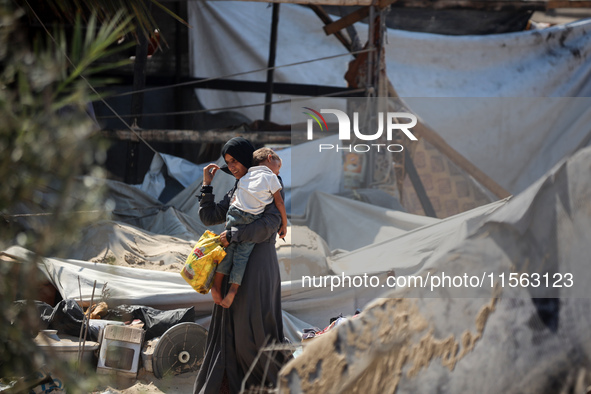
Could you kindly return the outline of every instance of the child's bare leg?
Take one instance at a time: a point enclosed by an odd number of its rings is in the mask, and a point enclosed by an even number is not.
[[[222,283],[224,276],[224,274],[217,272],[216,272],[214,276],[213,284],[211,290],[212,297],[214,302],[219,305],[221,304],[222,300],[221,291]]]
[[[230,288],[228,292],[224,298],[221,302],[221,305],[225,308],[229,308],[233,302],[235,296],[239,287],[239,285],[234,283],[232,283]]]

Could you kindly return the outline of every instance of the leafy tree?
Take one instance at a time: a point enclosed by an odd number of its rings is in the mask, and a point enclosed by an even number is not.
[[[57,365],[55,359],[45,359],[32,340],[38,329],[38,313],[33,303],[17,304],[14,299],[33,300],[37,298],[40,256],[53,256],[75,241],[81,227],[95,221],[109,208],[100,190],[105,171],[100,167],[106,156],[106,143],[93,136],[97,126],[88,113],[89,103],[97,98],[95,88],[106,81],[90,79],[93,74],[106,68],[121,66],[125,62],[96,63],[118,51],[127,49],[127,45],[116,45],[117,39],[134,30],[130,17],[119,11],[100,23],[94,13],[84,21],[79,15],[75,20],[73,32],[67,34],[62,30],[47,31],[44,38],[29,37],[23,10],[14,7],[14,2],[0,0],[0,153],[0,180],[0,211],[4,223],[0,228],[0,251],[16,243],[32,251],[30,258],[17,261],[3,254],[0,261],[0,377],[3,383],[25,376],[45,365],[50,370],[60,369],[59,375],[68,383],[68,392],[88,391],[84,380],[77,379],[77,369],[70,366]],[[23,217],[16,214],[23,212],[38,216]]]

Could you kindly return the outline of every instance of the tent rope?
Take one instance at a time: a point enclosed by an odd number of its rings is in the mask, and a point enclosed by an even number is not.
[[[318,61],[327,60],[340,57],[356,55],[358,54],[375,51],[375,49],[366,49],[357,51],[313,59],[282,65],[272,67],[268,67],[221,76],[202,79],[195,81],[190,81],[169,85],[155,87],[129,92],[120,93],[112,96],[113,97],[119,97],[141,92],[148,92],[165,89],[194,85],[217,80],[226,79],[249,74],[273,70],[281,68],[290,67],[314,62]]]
[[[274,104],[279,104],[291,102],[292,99],[284,99],[275,101],[252,104],[214,108],[195,110],[182,111],[174,112],[164,112],[158,113],[144,114],[143,116],[147,117],[156,116],[161,116],[184,115],[201,113],[213,111],[219,111],[237,109],[269,105]],[[326,97],[337,97],[340,95],[362,92],[366,91],[365,87],[344,92],[339,92],[323,95],[318,96],[314,96],[315,98]],[[109,115],[96,117],[99,119],[114,118],[114,116],[110,116]],[[131,115],[122,115],[125,116],[133,116]]]

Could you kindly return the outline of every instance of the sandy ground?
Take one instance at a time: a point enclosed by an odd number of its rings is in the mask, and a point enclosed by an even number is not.
[[[72,251],[73,257],[87,261],[103,264],[158,271],[173,272],[179,272],[183,266],[187,255],[191,252],[194,242],[168,236],[153,234],[122,223],[110,222],[101,222],[85,230],[80,248]],[[183,374],[162,379],[158,379],[151,373],[142,368],[140,363],[137,379],[119,377],[115,375],[98,375],[99,384],[93,393],[101,394],[114,393],[134,394],[139,393],[171,393],[186,394],[192,391],[197,371]]]
[[[192,392],[197,372],[197,371],[174,376],[161,379],[157,379],[154,375],[141,369],[138,375],[137,379],[121,378],[112,377],[109,383],[101,386],[92,394],[129,394],[152,393],[187,394]]]
[[[151,234],[121,223],[103,222],[89,228],[84,235],[84,247],[73,251],[75,258],[96,263],[150,270],[172,272],[179,272],[183,266],[187,255],[191,252],[194,242],[167,236]],[[102,382],[94,393],[98,394],[117,393],[133,394],[140,393],[173,393],[186,394],[192,392],[197,371],[162,379],[158,379],[151,373],[140,367],[137,379],[121,378],[114,376],[99,376]],[[291,242],[291,226],[285,241],[276,243],[282,277],[289,278],[293,273],[291,268],[292,262],[297,266],[305,266],[314,274],[322,274],[326,268],[324,253],[317,235],[309,230],[309,239],[306,245],[294,247]]]

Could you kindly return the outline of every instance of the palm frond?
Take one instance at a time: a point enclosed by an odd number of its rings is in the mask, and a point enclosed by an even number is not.
[[[131,15],[139,29],[148,39],[158,26],[151,13],[151,6],[155,6],[164,11],[167,15],[188,26],[187,22],[157,0],[95,0],[82,2],[78,0],[39,0],[38,4],[31,0],[16,0],[19,1],[25,1],[27,7],[33,10],[37,7],[41,7],[47,11],[47,7],[57,17],[64,19],[71,23],[75,22],[77,15],[81,15],[90,22],[90,15],[96,15],[98,22],[102,23],[111,19],[118,13],[122,12],[126,15]]]
[[[82,75],[91,75],[97,67],[89,68],[101,59],[105,59],[114,54],[122,51],[135,44],[131,42],[121,45],[115,45],[119,38],[133,30],[131,23],[132,16],[124,17],[121,11],[114,15],[112,19],[96,28],[97,18],[93,15],[90,17],[84,40],[82,38],[81,22],[78,18],[74,31],[74,35],[70,51],[70,61],[72,62],[69,74],[61,83],[56,92],[60,96],[65,88]],[[130,60],[124,60],[113,63],[101,64],[98,69],[102,70],[116,68],[126,64],[130,64]]]

